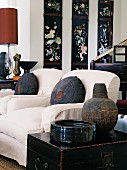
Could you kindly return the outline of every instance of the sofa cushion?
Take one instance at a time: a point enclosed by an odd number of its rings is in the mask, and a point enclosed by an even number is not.
[[[39,84],[38,96],[39,95],[49,95],[51,96],[52,91],[56,84],[61,79],[63,75],[63,71],[61,70],[60,70],[53,68],[49,69],[51,68],[39,68],[41,69],[37,69],[32,72],[36,75],[36,76],[38,80]]]
[[[38,81],[36,77],[33,73],[24,73],[23,75],[18,81],[15,88],[15,93],[13,94],[18,95],[36,95],[38,92],[38,87],[39,89],[38,85]]]
[[[51,95],[51,99],[50,101],[51,105],[55,104],[59,104],[74,103],[82,103],[84,101],[85,95],[85,88],[81,81],[78,77],[74,76],[70,76],[70,77],[65,78],[59,81],[54,88]]]
[[[44,108],[45,107],[35,107],[33,108],[28,108],[22,109],[8,113],[9,114],[1,115],[0,118],[0,133],[2,133],[6,134],[11,137],[16,139],[16,140],[24,145],[27,145],[27,135],[31,133],[38,133],[43,131],[43,127],[41,125],[42,116],[42,112]]]

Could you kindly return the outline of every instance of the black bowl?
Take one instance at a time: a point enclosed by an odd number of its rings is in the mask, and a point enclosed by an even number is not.
[[[19,63],[21,68],[24,69],[24,72],[30,72],[30,68],[31,69],[39,62],[35,61],[20,61],[20,63]]]
[[[88,142],[93,141],[95,140],[96,132],[96,127],[94,123],[92,122],[76,120],[58,120],[60,121],[55,121],[51,122],[50,137],[51,141],[59,143],[61,143],[73,145],[81,145]]]

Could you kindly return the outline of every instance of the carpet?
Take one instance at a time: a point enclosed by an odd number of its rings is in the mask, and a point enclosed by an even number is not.
[[[4,157],[0,155],[0,170],[26,170],[26,168],[22,166],[21,166],[15,161],[11,159]]]

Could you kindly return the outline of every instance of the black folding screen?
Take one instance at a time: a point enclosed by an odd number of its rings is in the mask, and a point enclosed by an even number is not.
[[[113,43],[112,45],[113,33],[113,1],[107,0],[109,1],[99,0],[98,7],[98,55],[102,54],[103,53],[112,47]]]
[[[88,67],[88,26],[89,8],[89,1],[87,0],[73,0],[72,9],[72,70],[75,69],[87,69]]]
[[[62,5],[63,1],[61,0],[44,0],[44,67],[47,68],[55,68],[62,69]],[[88,36],[89,14],[89,0],[72,0],[72,22],[71,19],[72,25],[72,45],[71,52],[72,50],[72,55],[67,57],[71,57],[71,68],[72,70],[77,69],[87,69],[88,67]],[[110,48],[111,48],[112,44],[113,34],[113,1],[108,0],[108,1],[103,0],[99,0],[98,3],[98,32],[97,55],[101,54]],[[94,11],[93,14],[94,16]]]
[[[44,0],[44,68],[54,68],[61,69],[62,67],[62,0]]]

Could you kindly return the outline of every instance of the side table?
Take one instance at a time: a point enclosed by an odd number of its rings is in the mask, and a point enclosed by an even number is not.
[[[12,79],[7,79],[3,80],[0,80],[0,90],[3,89],[10,89],[14,90],[15,88],[16,81],[15,81]]]
[[[51,141],[50,140],[50,135],[49,133],[45,133],[29,134],[28,137],[28,142],[27,163],[27,170],[71,170],[69,169],[76,170],[126,170],[127,168],[127,150],[126,152],[127,144],[127,134],[115,131],[111,131],[107,136],[105,134],[103,138],[97,139],[92,143],[88,143],[82,146],[72,146],[56,144]]]

